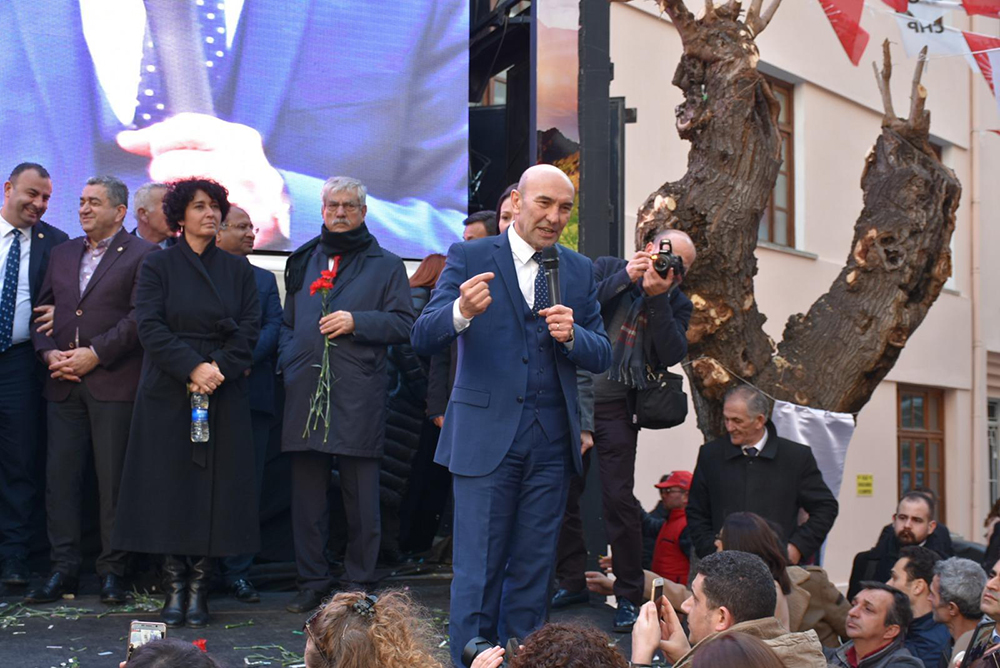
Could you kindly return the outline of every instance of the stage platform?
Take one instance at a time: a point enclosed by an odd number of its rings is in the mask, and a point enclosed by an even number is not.
[[[0,590],[0,668],[116,668],[124,656],[126,634],[131,620],[158,620],[157,612],[142,612],[136,604],[120,609],[100,604],[96,575],[83,579],[77,599],[26,608],[19,607],[23,590]],[[305,641],[300,629],[308,615],[287,613],[284,608],[293,592],[266,591],[259,604],[242,604],[220,593],[208,601],[214,620],[204,629],[170,629],[169,636],[191,641],[205,638],[207,650],[228,668],[243,668],[254,665],[279,667],[300,664]],[[444,569],[418,575],[390,576],[383,580],[382,587],[407,589],[430,613],[443,643],[447,637],[450,574]],[[618,643],[628,656],[631,640],[629,635],[610,633],[614,610],[594,595],[589,605],[554,611],[553,621],[573,621],[592,625],[608,632],[610,642]],[[159,601],[140,596],[139,603],[150,609]]]

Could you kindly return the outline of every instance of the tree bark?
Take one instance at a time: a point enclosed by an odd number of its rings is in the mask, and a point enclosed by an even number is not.
[[[691,142],[687,173],[678,181],[664,184],[639,208],[635,242],[638,249],[665,228],[681,229],[693,237],[699,257],[685,278],[685,289],[695,306],[688,334],[690,364],[686,366],[701,431],[707,439],[723,434],[722,395],[738,382],[751,382],[775,398],[833,411],[856,412],[863,407],[937,297],[951,270],[949,246],[962,187],[953,172],[939,162],[929,143],[929,113],[924,110],[926,91],[920,84],[922,59],[914,77],[909,119],[895,117],[888,89],[891,66],[885,44],[885,68],[877,78],[886,108],[881,135],[867,158],[862,178],[864,209],[858,219],[847,263],[827,293],[818,299],[807,313],[791,316],[778,346],[762,331],[765,317],[757,308],[753,283],[758,226],[780,168],[780,134],[777,127],[778,103],[756,66],[759,56],[754,39],[767,25],[781,1],[752,1],[743,17],[740,2],[707,3],[704,17],[695,18],[681,0],[658,0],[679,31],[684,50],[672,82],[684,92],[684,101],[676,110],[678,133]]]

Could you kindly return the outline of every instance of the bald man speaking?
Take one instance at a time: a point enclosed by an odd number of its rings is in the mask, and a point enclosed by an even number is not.
[[[453,245],[432,298],[410,334],[415,351],[423,356],[439,352],[458,339],[458,368],[435,459],[453,473],[455,517],[450,626],[452,660],[460,667],[462,649],[476,635],[504,645],[510,637],[523,638],[545,622],[557,538],[571,474],[582,472],[576,378],[577,367],[599,374],[610,366],[611,349],[600,314],[591,260],[559,245],[561,304],[551,304],[544,270],[540,267],[541,251],[557,242],[573,208],[574,187],[564,173],[551,165],[538,165],[526,170],[511,197],[515,220],[504,235]]]

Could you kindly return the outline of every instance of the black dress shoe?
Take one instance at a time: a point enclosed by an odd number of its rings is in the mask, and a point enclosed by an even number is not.
[[[54,572],[44,584],[28,591],[24,600],[28,603],[51,603],[66,597],[75,597],[78,586],[78,579],[59,572]]]
[[[108,605],[120,605],[126,603],[127,597],[127,593],[123,585],[122,578],[114,574],[108,574],[102,578],[100,597],[102,603]]]
[[[260,597],[258,592],[250,581],[244,578],[241,578],[233,583],[230,587],[231,594],[239,601],[245,603],[260,603]]]
[[[14,557],[6,560],[3,564],[0,574],[0,583],[7,585],[17,585],[21,586],[29,584],[30,572],[24,559]]]
[[[627,633],[631,631],[638,617],[639,612],[639,608],[628,599],[618,598],[618,607],[614,619],[613,626],[613,630],[618,633]]]
[[[312,589],[304,588],[299,590],[295,597],[286,605],[286,610],[293,613],[299,613],[310,612],[315,609],[322,603],[324,596],[322,592]]]
[[[573,605],[589,603],[590,598],[589,591],[585,589],[575,592],[565,589],[558,589],[553,595],[551,601],[551,609],[561,609]]]

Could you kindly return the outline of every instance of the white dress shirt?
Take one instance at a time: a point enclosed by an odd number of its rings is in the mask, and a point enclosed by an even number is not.
[[[766,428],[765,429],[762,438],[756,443],[751,446],[744,446],[741,448],[745,453],[747,448],[751,447],[757,450],[758,456],[768,440],[768,432]]]
[[[99,84],[114,114],[124,126],[133,123],[137,102],[138,89],[140,81],[144,39],[146,34],[146,11],[143,0],[79,0],[83,33],[92,59]],[[225,13],[226,31],[226,49],[231,48],[245,0],[194,0],[199,5],[212,4]]]
[[[20,260],[14,318],[12,334],[12,344],[22,343],[29,340],[32,311],[29,278],[30,249],[31,241],[30,228],[22,231],[11,224],[0,215],[0,295],[3,291],[7,258],[15,233],[20,235]]]

